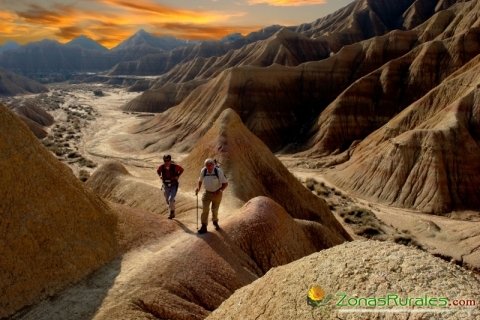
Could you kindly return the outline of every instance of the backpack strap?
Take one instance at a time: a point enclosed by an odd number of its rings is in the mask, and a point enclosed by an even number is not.
[[[218,180],[219,178],[218,167],[214,167],[214,173],[217,178]],[[205,167],[202,169],[203,177],[207,176],[207,168]]]

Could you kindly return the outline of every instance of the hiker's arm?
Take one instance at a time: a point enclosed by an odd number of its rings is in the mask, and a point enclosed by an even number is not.
[[[184,171],[184,169],[183,168],[179,166],[178,168],[177,177],[179,178],[182,174]]]
[[[162,175],[162,173],[161,168],[163,167],[159,166],[157,170],[157,173],[160,178]]]
[[[184,169],[178,165],[176,167],[175,177],[174,175],[173,180],[178,180],[182,173],[183,173]]]
[[[202,184],[202,180],[199,180],[198,182],[198,186],[196,190],[195,191],[196,194],[198,194],[198,193],[201,188]]]
[[[229,183],[222,183],[222,186],[215,192],[217,193],[222,192],[227,188],[228,184]]]

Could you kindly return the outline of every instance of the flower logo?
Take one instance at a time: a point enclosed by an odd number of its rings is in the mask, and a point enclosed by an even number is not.
[[[307,304],[313,306],[311,307],[316,307],[326,305],[330,299],[333,297],[330,295],[326,295],[324,289],[317,285],[315,285],[311,287],[310,288],[307,295]]]

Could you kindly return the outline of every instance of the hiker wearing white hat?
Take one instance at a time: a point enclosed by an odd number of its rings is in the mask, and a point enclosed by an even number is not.
[[[204,184],[205,190],[202,196],[202,203],[203,209],[201,217],[201,221],[202,225],[198,232],[201,233],[206,233],[207,231],[208,217],[210,209],[210,205],[211,203],[212,217],[212,221],[217,231],[220,228],[218,222],[218,212],[222,197],[223,191],[227,188],[228,184],[227,179],[222,169],[217,165],[215,160],[209,158],[205,160],[205,167],[201,169],[200,176],[198,182],[198,186],[195,191],[196,195]]]

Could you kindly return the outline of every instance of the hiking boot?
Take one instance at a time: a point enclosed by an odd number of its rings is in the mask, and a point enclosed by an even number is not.
[[[199,234],[202,234],[207,233],[207,226],[206,224],[202,224],[202,226],[198,231]]]
[[[214,225],[216,230],[220,230],[220,225],[219,227],[218,221],[213,221],[213,225]]]
[[[169,217],[168,218],[168,219],[172,219],[175,218],[175,212],[176,211],[172,210],[171,209]]]

